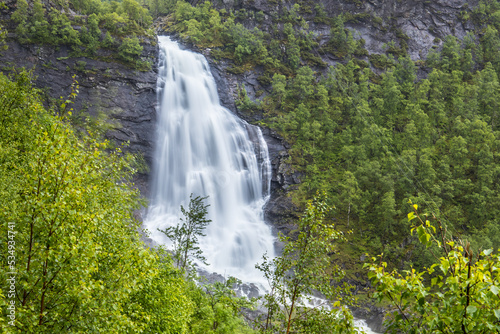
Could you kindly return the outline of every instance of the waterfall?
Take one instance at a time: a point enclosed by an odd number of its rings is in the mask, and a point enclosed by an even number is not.
[[[269,196],[271,172],[267,146],[259,129],[240,120],[220,104],[215,83],[206,60],[202,55],[180,49],[177,43],[164,36],[159,36],[160,53],[158,82],[157,82],[159,113],[156,150],[152,173],[152,194],[149,210],[144,224],[154,241],[160,244],[170,244],[166,236],[156,230],[176,225],[181,217],[180,206],[188,207],[190,194],[197,196],[208,196],[206,204],[210,204],[208,218],[213,220],[207,228],[205,237],[200,238],[200,246],[209,264],[207,269],[227,276],[232,275],[249,282],[255,282],[261,276],[254,267],[257,262],[261,262],[264,251],[273,256],[274,239],[263,218],[263,206]]]

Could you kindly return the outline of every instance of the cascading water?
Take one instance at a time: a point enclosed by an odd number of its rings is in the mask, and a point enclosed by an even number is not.
[[[196,196],[209,196],[207,200],[209,217],[213,221],[207,228],[205,237],[200,238],[200,246],[209,264],[209,269],[224,275],[232,275],[249,282],[261,281],[260,276],[254,267],[257,262],[261,262],[264,252],[274,256],[274,239],[269,228],[263,221],[263,207],[269,195],[270,165],[266,144],[259,129],[244,123],[220,105],[215,83],[206,60],[203,56],[179,48],[178,44],[163,36],[159,36],[160,60],[158,82],[159,119],[157,145],[154,161],[151,205],[144,226],[150,231],[152,239],[161,244],[169,244],[166,236],[156,230],[177,224],[181,216],[180,204],[187,208],[191,192]],[[249,136],[254,137],[253,144]]]

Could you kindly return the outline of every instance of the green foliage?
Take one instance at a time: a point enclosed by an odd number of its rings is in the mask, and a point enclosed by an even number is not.
[[[370,54],[369,57],[370,64],[374,67],[378,69],[386,69],[392,65],[394,65],[393,64],[387,56],[382,54]]]
[[[259,109],[259,103],[253,102],[248,96],[245,86],[244,85],[238,89],[238,98],[236,101],[236,105],[238,109],[246,112],[251,112]]]
[[[16,36],[20,43],[35,43],[55,45],[66,45],[71,47],[73,56],[79,57],[84,56],[96,58],[100,47],[115,47],[113,35],[117,37],[150,34],[147,30],[152,23],[152,19],[147,9],[143,7],[135,0],[125,0],[121,2],[101,2],[101,0],[72,0],[64,4],[58,3],[49,3],[45,5],[39,0],[35,0],[31,10],[26,0],[17,0],[17,10],[12,14],[11,19],[16,26]],[[128,41],[121,52],[117,54],[118,58],[139,69],[146,69],[150,66],[138,60],[140,47]],[[101,28],[105,29],[106,35],[105,39],[101,38]],[[76,11],[78,15],[69,15],[70,10]],[[73,27],[81,26],[80,32]]]
[[[149,14],[147,9],[142,7],[136,0],[123,0],[121,3],[120,14],[124,17],[126,17],[134,23],[141,27],[146,28],[150,26],[152,22],[152,18]]]
[[[162,333],[180,333],[178,334],[190,333],[189,328],[197,306],[191,296],[194,290],[200,289],[185,280],[183,274],[174,267],[172,261],[163,249],[159,249],[158,252],[159,259],[157,267],[147,273],[143,273],[144,277],[139,288],[130,295],[128,300],[124,306],[124,313],[141,326],[134,331],[130,331],[130,333],[139,332],[147,334]]]
[[[203,201],[207,198],[198,196],[194,197],[191,193],[189,205],[187,211],[181,204],[181,212],[185,218],[181,218],[182,223],[172,227],[168,227],[164,230],[158,230],[167,236],[173,243],[173,256],[176,266],[183,271],[189,272],[194,270],[193,258],[206,264],[206,259],[198,245],[198,238],[205,235],[204,230],[212,220],[207,219],[208,210],[207,209],[209,205],[205,205]]]
[[[364,265],[370,270],[369,277],[376,289],[374,295],[379,301],[388,300],[395,309],[386,322],[388,333],[491,333],[500,331],[498,320],[500,316],[500,302],[498,296],[500,292],[500,270],[498,266],[500,255],[493,253],[492,249],[475,252],[468,242],[450,238],[440,221],[432,223],[426,217],[422,218],[417,211],[417,205],[413,205],[414,211],[408,214],[408,220],[418,222],[412,225],[411,233],[416,232],[421,243],[428,248],[434,244],[442,256],[436,257],[432,265],[420,271],[413,269],[401,272],[395,270],[391,272],[386,271],[387,263],[378,261],[374,257],[371,263]]]
[[[269,260],[265,255],[264,262],[255,266],[263,272],[270,285],[270,292],[264,296],[264,305],[267,309],[264,319],[260,319],[260,332],[265,333],[345,333],[351,333],[356,332],[353,326],[352,317],[349,310],[344,304],[349,301],[350,287],[339,283],[344,276],[343,270],[336,264],[331,263],[330,254],[336,251],[336,241],[345,240],[343,233],[335,230],[333,224],[328,221],[327,214],[329,210],[327,199],[318,197],[308,202],[306,209],[299,221],[297,235],[293,238],[280,235],[280,239],[285,245],[281,255]],[[311,299],[314,291],[318,291],[329,301],[333,303],[334,309],[330,309],[326,304],[311,308],[305,306],[302,301]]]
[[[135,35],[134,37],[130,38],[124,38],[119,48],[118,49],[118,56],[123,60],[127,62],[134,62],[141,54],[144,48],[140,45],[139,40]]]
[[[318,190],[327,190],[337,207],[341,223],[353,228],[360,245],[352,245],[352,252],[364,252],[368,248],[385,245],[387,260],[391,262],[399,258],[409,261],[413,242],[407,245],[408,250],[401,248],[401,243],[406,236],[403,216],[405,204],[397,199],[410,198],[432,203],[433,210],[446,214],[457,233],[475,236],[474,246],[487,245],[499,247],[496,229],[491,228],[496,220],[499,189],[494,181],[499,175],[498,162],[498,114],[495,107],[499,92],[497,72],[493,64],[477,65],[482,50],[476,48],[473,36],[469,35],[460,41],[453,37],[446,38],[441,52],[431,53],[428,64],[435,69],[425,80],[417,81],[415,64],[407,56],[396,59],[383,55],[370,55],[372,64],[389,70],[377,76],[367,68],[363,69],[353,60],[330,69],[328,73],[316,78],[307,67],[299,68],[294,79],[276,74],[272,91],[263,101],[266,122],[279,131],[292,146],[290,150],[292,167],[303,174],[302,183],[294,194],[295,200],[300,203]]]
[[[253,301],[249,301],[246,297],[237,297],[233,287],[242,282],[233,277],[230,277],[223,282],[217,282],[210,284],[204,284],[201,288],[195,287],[191,290],[190,295],[196,306],[196,311],[190,323],[190,332],[194,334],[216,333],[219,334],[250,334],[255,333],[242,319],[240,314],[242,308],[253,309]]]
[[[79,140],[61,118],[53,116],[43,109],[29,83],[30,78],[22,73],[16,83],[9,82],[4,76],[0,76],[2,101],[1,116],[3,129],[13,129],[3,132],[0,138],[2,164],[1,211],[2,245],[7,245],[8,222],[15,224],[16,292],[16,333],[34,332],[45,333],[64,332],[71,328],[76,331],[114,331],[135,326],[120,310],[130,291],[136,288],[143,271],[148,269],[145,261],[150,257],[141,245],[136,231],[137,223],[132,216],[135,203],[139,203],[136,191],[131,188],[126,176],[134,172],[119,151],[105,153],[107,145],[89,138]],[[1,276],[4,281],[7,277],[7,249],[3,249],[0,260],[3,268]]]
[[[30,28],[30,32],[34,39],[39,40],[43,42],[47,41],[49,37],[49,26],[48,22],[45,17],[45,13],[46,11],[42,4],[40,0],[35,0],[33,6],[33,22]]]
[[[78,49],[78,46],[82,44],[80,39],[80,35],[77,30],[73,29],[71,22],[66,15],[61,14],[58,10],[52,9],[50,13],[51,29],[51,34],[50,39],[51,43],[56,44],[60,44],[72,46],[74,49]],[[83,43],[88,43],[85,39]]]
[[[6,30],[3,29],[2,25],[0,25],[0,51],[4,51],[8,49],[8,47],[5,42],[6,37],[7,33]],[[1,56],[1,52],[0,54]]]
[[[174,11],[176,6],[177,0],[147,0],[149,11],[150,13],[154,18],[162,16],[166,16]]]
[[[90,14],[87,19],[87,26],[82,27],[81,33],[81,39],[86,48],[86,51],[91,55],[95,55],[98,49],[100,45],[99,39],[100,41],[101,31],[99,28],[99,22],[98,18],[96,14]]]
[[[105,37],[103,41],[103,46],[106,48],[112,49],[116,44],[115,40],[114,39],[111,34],[107,30]]]

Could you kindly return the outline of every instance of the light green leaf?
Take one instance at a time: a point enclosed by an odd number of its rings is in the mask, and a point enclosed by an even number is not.
[[[477,307],[473,305],[469,305],[466,309],[468,314],[469,313],[472,314],[475,313],[477,311]]]

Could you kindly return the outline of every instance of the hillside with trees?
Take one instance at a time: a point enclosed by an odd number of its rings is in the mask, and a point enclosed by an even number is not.
[[[148,71],[156,65],[144,53],[144,45],[153,45],[156,32],[172,34],[225,68],[227,77],[240,80],[235,99],[238,112],[256,124],[276,132],[287,146],[286,166],[301,182],[285,190],[297,208],[294,233],[282,239],[287,244],[282,258],[260,264],[264,273],[291,288],[295,277],[311,278],[301,268],[300,255],[309,256],[301,238],[315,229],[314,222],[335,221],[336,230],[328,230],[325,248],[334,245],[312,270],[324,272],[335,291],[315,282],[296,288],[322,291],[333,300],[350,301],[350,287],[340,288],[342,282],[355,283],[357,295],[374,292],[380,305],[396,312],[387,321],[388,332],[427,333],[500,333],[499,274],[496,266],[500,244],[500,116],[499,112],[500,90],[500,1],[490,0],[458,5],[453,21],[468,29],[434,38],[425,55],[416,58],[412,38],[400,27],[396,17],[382,17],[365,9],[366,1],[345,1],[346,9],[333,7],[329,1],[191,2],[170,0],[78,1],[19,0],[2,3],[1,41],[67,50],[67,58],[117,63],[134,71]],[[0,137],[0,218],[2,225],[1,281],[9,279],[9,231],[15,231],[18,308],[14,327],[8,325],[7,316],[0,325],[4,333],[104,332],[131,333],[280,333],[294,330],[298,333],[353,332],[350,312],[341,308],[346,323],[334,325],[326,320],[339,314],[300,316],[300,310],[282,314],[279,307],[291,299],[266,296],[267,307],[277,313],[251,328],[241,319],[240,308],[252,305],[232,295],[231,284],[202,287],[187,278],[185,269],[175,267],[169,255],[144,248],[134,211],[142,201],[131,180],[142,159],[103,139],[106,122],[75,122],[76,110],[70,110],[79,88],[74,80],[69,99],[45,101],[42,92],[32,88],[33,75],[12,66],[2,66],[0,91],[2,130]],[[377,49],[361,36],[366,25],[386,34],[390,39]],[[0,301],[4,314],[8,315],[8,290],[4,290]],[[319,193],[328,197],[329,214],[321,201],[310,202]],[[411,202],[419,204],[434,219],[423,217]],[[252,88],[242,84],[248,76],[254,78]],[[86,78],[95,74],[81,63]],[[383,255],[369,261],[364,254]],[[322,241],[322,229],[314,240]]]

